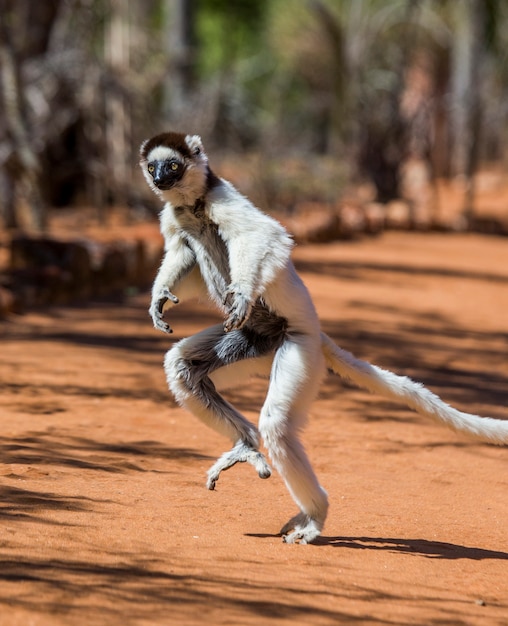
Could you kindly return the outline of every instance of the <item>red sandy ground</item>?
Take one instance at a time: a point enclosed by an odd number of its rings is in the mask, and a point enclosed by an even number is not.
[[[162,358],[172,341],[196,331],[218,319],[200,306],[183,305],[172,313],[173,337],[155,332],[147,315],[148,294],[141,294],[122,304],[108,303],[48,310],[11,318],[0,324],[0,626],[84,625],[317,625],[508,625],[508,450],[468,440],[395,404],[345,385],[336,377],[327,378],[304,435],[307,450],[332,503],[323,536],[314,546],[284,545],[276,532],[296,510],[278,475],[262,482],[251,467],[237,466],[222,476],[214,493],[205,489],[205,471],[229,443],[205,428],[173,403],[163,377]],[[470,235],[388,233],[376,240],[297,248],[295,257],[302,275],[313,295],[327,333],[359,356],[423,381],[449,402],[465,410],[508,419],[508,240]],[[229,396],[254,421],[262,401],[264,383],[257,382]]]

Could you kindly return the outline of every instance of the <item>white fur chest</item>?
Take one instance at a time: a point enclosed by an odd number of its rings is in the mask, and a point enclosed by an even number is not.
[[[209,295],[216,305],[223,309],[223,295],[231,280],[231,275],[227,247],[219,232],[217,225],[209,219],[204,207],[196,210],[192,207],[179,207],[167,206],[161,219],[162,230],[167,233],[171,232],[185,243],[193,252],[198,266],[208,290]]]

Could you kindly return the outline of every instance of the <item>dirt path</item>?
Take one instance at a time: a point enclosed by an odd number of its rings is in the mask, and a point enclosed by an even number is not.
[[[171,339],[153,330],[146,313],[148,294],[143,294],[120,306],[112,304],[60,309],[13,318],[0,324],[0,626],[53,625],[129,625],[388,624],[508,625],[508,450],[476,444],[397,406],[328,378],[305,433],[306,446],[331,501],[330,517],[317,546],[287,546],[275,534],[295,509],[278,475],[261,482],[250,467],[236,467],[222,477],[215,493],[204,488],[205,470],[228,444],[174,405],[166,388],[161,363]],[[446,400],[463,409],[508,419],[508,241],[496,238],[391,233],[378,240],[297,249],[298,268],[315,297],[325,328],[342,346],[371,361],[422,380]],[[175,339],[193,332],[217,319],[199,308],[186,306],[172,316]],[[263,383],[256,382],[230,396],[253,420],[262,400]]]

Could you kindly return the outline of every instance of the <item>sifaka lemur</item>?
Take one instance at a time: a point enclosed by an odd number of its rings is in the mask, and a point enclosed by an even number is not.
[[[156,328],[167,333],[173,332],[163,316],[167,307],[192,297],[208,297],[224,315],[224,322],[177,342],[167,353],[164,364],[168,384],[177,401],[210,427],[230,438],[234,447],[221,456],[208,472],[207,487],[213,490],[221,472],[239,462],[252,463],[261,478],[270,477],[271,470],[259,448],[259,434],[273,464],[282,477],[300,511],[282,527],[281,533],[286,543],[309,543],[320,535],[327,514],[328,499],[313,470],[299,438],[299,434],[327,369],[369,390],[402,402],[422,414],[441,420],[453,429],[471,434],[479,439],[498,444],[508,444],[508,421],[480,417],[461,412],[449,406],[422,385],[358,359],[340,348],[322,331],[313,303],[291,260],[293,241],[281,224],[258,209],[228,182],[212,173],[200,136],[169,132],[156,136],[142,143],[140,165],[150,187],[165,203],[160,218],[166,253],[153,285],[150,312]],[[218,390],[240,384],[252,375],[269,376],[269,385],[257,428],[220,395]]]

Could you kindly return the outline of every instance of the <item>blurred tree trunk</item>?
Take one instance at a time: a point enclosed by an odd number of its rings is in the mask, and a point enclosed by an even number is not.
[[[34,151],[26,118],[26,110],[20,76],[20,67],[19,60],[14,49],[11,29],[13,25],[12,2],[1,2],[0,9],[2,16],[0,23],[0,87],[3,110],[8,153],[4,158],[3,167],[5,174],[4,185],[7,189],[8,198],[5,207],[4,215],[6,226],[12,228],[21,226],[23,221],[20,216],[20,203],[16,201],[16,195],[20,195],[27,203],[29,211],[28,216],[29,226],[41,231],[46,225],[46,209],[41,193],[39,180],[41,168],[38,156]]]
[[[473,24],[471,45],[472,49],[471,80],[471,87],[468,100],[468,124],[469,125],[466,165],[466,179],[467,183],[464,204],[464,217],[469,225],[474,217],[474,197],[475,193],[474,178],[478,168],[482,121],[482,76],[485,53],[485,5],[484,0],[473,0],[472,19]]]
[[[111,79],[106,97],[106,148],[108,176],[111,180],[110,191],[111,199],[114,204],[124,204],[128,196],[131,146],[130,141],[130,117],[126,101],[124,82],[129,70],[130,61],[129,38],[129,0],[111,0],[110,6],[111,12],[105,35],[105,58],[111,73]]]
[[[191,105],[194,93],[195,83],[196,41],[195,26],[196,0],[173,0],[164,4],[164,24],[165,46],[169,63],[169,75],[166,79],[164,86],[164,103],[165,117],[172,123],[183,117],[186,110]]]
[[[317,151],[323,154],[332,153],[338,153],[340,146],[338,139],[343,139],[346,134],[346,122],[349,105],[348,76],[348,69],[345,51],[345,38],[343,25],[330,8],[321,0],[311,0],[310,7],[320,22],[321,28],[331,50],[334,62],[334,68],[331,86],[331,92],[328,98],[323,98],[323,103],[320,123],[317,127],[318,132]]]
[[[474,217],[474,176],[477,171],[482,112],[482,69],[486,50],[485,31],[485,23],[486,17],[484,0],[462,0],[455,4],[456,20],[456,34],[453,59],[452,90],[453,96],[453,116],[452,120],[454,144],[452,172],[465,178],[465,192],[463,214],[469,224]]]
[[[376,188],[377,200],[384,203],[401,197],[401,169],[405,159],[408,155],[408,127],[401,108],[402,94],[405,86],[406,72],[411,62],[413,53],[416,48],[418,31],[416,27],[421,6],[421,0],[408,0],[404,9],[405,36],[400,40],[398,51],[398,57],[393,64],[393,71],[394,79],[386,97],[387,119],[380,121],[375,109],[368,108],[363,114],[364,139],[362,148],[359,155],[360,167],[372,180]],[[381,102],[378,106],[383,107]]]
[[[455,36],[453,40],[451,88],[452,92],[452,116],[453,142],[452,171],[454,175],[465,174],[466,167],[467,149],[469,140],[467,136],[468,126],[467,121],[470,98],[472,71],[472,19],[472,0],[459,0],[454,4],[455,20]]]

